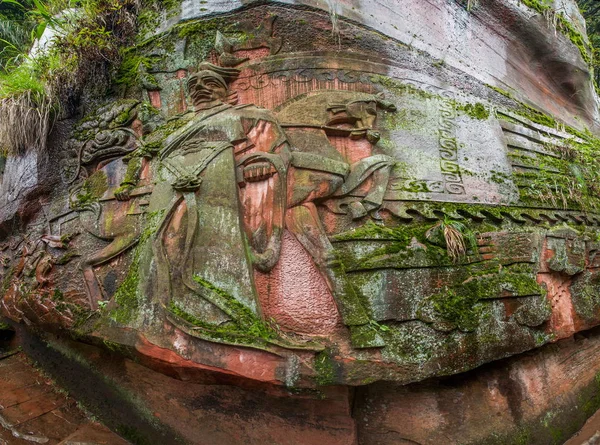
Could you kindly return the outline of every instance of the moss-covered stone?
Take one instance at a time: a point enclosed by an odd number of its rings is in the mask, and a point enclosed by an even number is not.
[[[489,110],[481,103],[477,103],[475,104],[467,104],[460,107],[459,106],[459,110],[463,111],[469,116],[474,119],[485,120],[489,118],[490,114]]]
[[[99,200],[108,189],[108,182],[106,174],[101,170],[96,172],[85,180],[79,190],[72,205],[75,208],[83,208]]]

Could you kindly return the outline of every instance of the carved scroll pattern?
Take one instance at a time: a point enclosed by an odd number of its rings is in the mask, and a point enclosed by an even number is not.
[[[465,192],[460,169],[458,162],[458,145],[456,137],[456,125],[455,121],[457,114],[453,99],[453,94],[447,90],[441,93],[444,98],[440,111],[439,132],[440,158],[440,168],[444,181],[444,192],[451,194],[464,194]]]

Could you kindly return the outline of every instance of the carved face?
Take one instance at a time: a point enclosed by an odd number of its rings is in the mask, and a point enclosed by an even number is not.
[[[228,94],[228,90],[227,85],[223,78],[217,74],[211,71],[205,70],[206,71],[201,71],[191,77],[188,82],[188,86],[193,103],[195,107],[201,109],[213,107],[224,101]]]

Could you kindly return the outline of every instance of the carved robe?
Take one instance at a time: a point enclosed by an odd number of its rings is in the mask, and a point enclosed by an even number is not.
[[[200,112],[183,127],[166,139],[161,154],[160,180],[155,189],[150,205],[151,210],[164,210],[153,245],[156,270],[155,284],[158,296],[171,313],[182,313],[208,325],[220,325],[242,319],[248,309],[257,316],[259,312],[254,284],[250,250],[241,217],[243,210],[240,204],[236,160],[255,152],[272,153],[285,142],[285,135],[268,111],[252,106],[233,106],[224,104],[214,108]]]

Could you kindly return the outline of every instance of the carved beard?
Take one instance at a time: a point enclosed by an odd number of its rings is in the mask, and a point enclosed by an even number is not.
[[[214,107],[219,105],[223,103],[223,99],[215,95],[213,91],[207,90],[196,90],[191,94],[192,101],[195,107],[199,109],[205,109]]]
[[[195,108],[200,110],[212,108],[225,103],[231,105],[236,105],[238,101],[238,93],[234,91],[235,92],[228,92],[227,96],[223,97],[219,97],[214,94],[214,92],[210,92],[206,91],[194,91],[191,95],[192,102]]]

